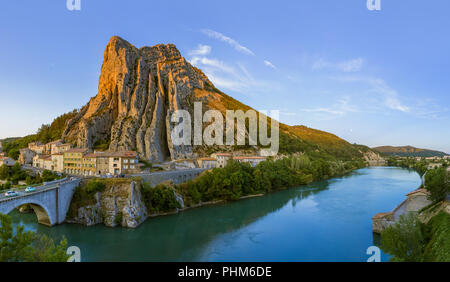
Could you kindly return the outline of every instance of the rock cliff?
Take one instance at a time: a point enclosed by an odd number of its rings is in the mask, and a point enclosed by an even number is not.
[[[75,223],[82,224],[86,226],[90,226],[103,223],[105,225],[111,227],[119,226],[131,228],[135,228],[147,219],[148,213],[142,199],[140,182],[130,181],[114,181],[109,183],[104,191],[96,193],[94,203],[76,208],[76,216],[68,220],[69,223]]]
[[[104,52],[104,59],[99,80],[98,94],[90,100],[88,104],[81,109],[77,116],[69,121],[63,134],[63,139],[73,143],[80,147],[92,148],[97,142],[110,142],[109,149],[114,151],[135,150],[142,156],[152,161],[163,161],[167,159],[176,159],[189,158],[192,154],[192,146],[174,146],[170,139],[171,124],[169,118],[172,112],[179,109],[185,109],[192,113],[195,89],[211,92],[214,86],[202,72],[187,62],[173,44],[161,45],[139,48],[116,36],[111,38]]]

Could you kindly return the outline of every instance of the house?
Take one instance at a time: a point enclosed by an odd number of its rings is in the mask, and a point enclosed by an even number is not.
[[[33,157],[33,167],[34,167],[47,170],[53,170],[53,166],[51,156],[49,155],[40,155],[38,154]]]
[[[428,165],[428,169],[442,168],[440,167],[442,167],[442,163],[432,163]]]
[[[96,175],[108,175],[110,174],[109,167],[109,156],[107,153],[103,152],[98,152],[94,153],[96,160]]]
[[[232,158],[232,154],[228,153],[217,153],[215,155],[217,162],[217,167],[221,168],[225,167],[229,159],[230,160]]]
[[[64,172],[68,174],[73,174],[82,175],[83,173],[82,167],[84,154],[87,154],[88,150],[86,149],[73,148],[63,153],[64,155]]]
[[[94,176],[96,173],[96,167],[97,159],[97,155],[92,153],[93,154],[87,154],[83,156],[82,161],[81,174],[85,176]]]
[[[138,172],[138,162],[137,153],[134,151],[125,151],[123,152],[105,152],[109,157],[109,173],[113,175],[126,174],[130,174]]]
[[[52,154],[51,156],[52,166],[52,170],[58,172],[63,173],[64,171],[64,154],[62,153],[58,153],[60,154]]]
[[[71,149],[72,147],[72,145],[70,144],[56,144],[58,145],[54,145],[51,150],[51,154],[60,154],[65,152]]]
[[[36,154],[36,153],[28,148],[22,148],[24,149],[20,149],[20,153],[19,158],[18,160],[20,164],[25,165],[32,165],[33,163],[33,159]]]
[[[42,143],[38,141],[27,144],[29,145],[28,146],[28,150],[29,148],[32,152],[33,151],[38,154],[44,154],[46,146]]]
[[[214,158],[200,158],[198,159],[197,160],[199,169],[200,168],[204,168],[209,169],[217,167],[217,160]]]
[[[55,140],[57,141],[50,142],[46,144],[45,145],[45,152],[49,154],[50,154],[55,150],[57,145],[61,145],[62,144],[61,140]]]
[[[0,166],[4,165],[9,166],[14,166],[16,162],[14,159],[7,157],[1,156],[0,159]]]
[[[248,163],[253,167],[254,167],[258,164],[266,159],[265,157],[255,156],[236,156],[238,157],[233,157],[233,160],[237,161],[241,163]]]

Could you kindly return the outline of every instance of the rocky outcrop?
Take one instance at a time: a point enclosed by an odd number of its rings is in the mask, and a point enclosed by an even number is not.
[[[363,157],[365,161],[370,165],[368,166],[385,166],[387,163],[388,162],[377,153],[371,150],[368,150],[368,151],[364,153]]]
[[[180,159],[192,157],[192,146],[175,146],[171,141],[170,137],[171,123],[169,119],[172,112],[176,110],[183,109],[193,112],[194,90],[198,89],[206,91],[213,89],[213,85],[203,73],[187,62],[173,44],[151,46],[138,49],[118,36],[111,38],[104,52],[104,58],[98,88],[98,94],[89,101],[73,119],[69,121],[63,134],[63,139],[80,147],[92,148],[96,142],[110,141],[109,149],[115,151],[136,150],[141,156],[153,161],[163,161],[167,159]]]
[[[90,205],[77,208],[77,217],[68,220],[69,223],[75,223],[82,224],[86,226],[90,226],[102,223],[108,227],[123,226],[121,227],[135,228],[145,221],[148,216],[147,210],[142,199],[140,183],[133,181],[113,181],[109,183],[104,191],[96,193],[95,198],[95,203]]]

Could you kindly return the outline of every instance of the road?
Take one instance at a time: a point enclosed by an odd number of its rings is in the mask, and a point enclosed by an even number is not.
[[[69,178],[66,178],[55,181],[54,181],[46,185],[43,185],[36,187],[33,188],[37,189],[33,192],[25,192],[25,188],[12,188],[7,190],[10,191],[14,191],[18,193],[18,195],[13,197],[9,197],[5,195],[6,191],[6,190],[1,192],[0,197],[0,202],[5,199],[12,199],[26,195],[28,195],[39,192],[52,189],[55,189],[59,184],[70,180]]]

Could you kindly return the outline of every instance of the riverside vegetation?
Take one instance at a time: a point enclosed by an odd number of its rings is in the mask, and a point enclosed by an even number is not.
[[[199,206],[208,203],[224,201],[236,201],[243,197],[263,194],[309,183],[313,181],[325,179],[346,173],[365,166],[364,161],[332,161],[302,155],[277,160],[269,159],[252,168],[249,164],[230,161],[225,168],[216,168],[205,172],[195,179],[183,184],[176,185],[165,183],[152,187],[146,183],[140,184],[143,201],[149,215],[155,215],[175,212],[181,209]],[[112,179],[96,179],[78,187],[74,194],[68,215],[69,219],[76,217],[79,208],[92,205],[96,202],[96,194],[105,190],[106,186],[111,184]],[[142,182],[140,178],[136,178],[132,181]],[[183,207],[180,203],[180,196],[182,199]]]
[[[417,213],[409,213],[401,216],[398,222],[386,228],[381,235],[381,247],[383,251],[392,255],[391,261],[402,262],[450,262],[450,213],[444,211],[444,207],[449,205],[445,198],[450,194],[450,178],[446,166],[439,168],[428,170],[426,161],[418,161],[411,159],[396,161],[391,160],[391,164],[399,166],[412,168],[416,170],[422,175],[426,173],[425,177],[426,189],[430,193],[428,197],[432,203]]]
[[[0,214],[0,262],[66,262],[70,256],[66,254],[67,246],[67,240],[63,238],[62,240],[56,243],[49,237],[45,235],[41,235],[31,231],[24,231],[24,226],[19,226],[13,231],[11,216]]]

